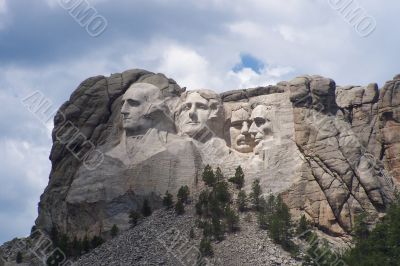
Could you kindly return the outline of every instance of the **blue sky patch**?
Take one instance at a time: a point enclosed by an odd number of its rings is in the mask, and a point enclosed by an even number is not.
[[[257,58],[252,55],[247,53],[244,53],[240,55],[241,62],[234,66],[232,70],[236,73],[241,71],[241,70],[245,68],[249,68],[253,70],[255,72],[259,74],[261,74],[261,70],[264,69],[265,66],[263,62]]]

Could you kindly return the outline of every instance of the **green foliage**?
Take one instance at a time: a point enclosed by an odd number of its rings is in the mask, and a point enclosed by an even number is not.
[[[195,205],[195,210],[197,215],[201,216],[203,213],[203,205],[199,202],[198,201]]]
[[[237,189],[241,189],[243,187],[244,183],[244,174],[242,169],[241,166],[238,166],[235,171],[235,176],[230,178],[228,181],[233,183],[236,184]]]
[[[214,188],[213,190],[215,194],[215,197],[217,201],[223,204],[226,204],[230,202],[231,196],[228,189],[228,183],[224,181],[223,181],[216,183]]]
[[[315,233],[311,233],[306,234],[306,240],[309,245],[306,251],[304,256],[302,266],[327,266],[336,265],[340,266],[342,265],[346,265],[336,253],[332,251],[332,250],[328,245],[326,240],[320,240]]]
[[[52,241],[54,244],[55,245],[57,246],[59,242],[59,233],[56,227],[52,227],[50,234],[50,237]]]
[[[166,208],[166,209],[170,209],[173,205],[173,196],[174,195],[170,194],[167,190],[163,199],[163,206],[167,207]]]
[[[223,208],[224,204],[219,201],[218,200],[215,195],[215,194],[214,190],[213,192],[209,194],[208,206],[207,210],[207,214],[212,217],[221,217],[223,213]]]
[[[90,243],[87,235],[86,234],[82,242],[82,251],[85,253],[89,252],[90,248]]]
[[[119,229],[117,225],[115,224],[114,224],[111,229],[111,237],[113,238],[117,236],[119,232]]]
[[[181,215],[184,214],[185,211],[184,206],[184,205],[180,199],[176,202],[175,209],[175,211],[177,215]]]
[[[216,182],[220,182],[223,181],[224,177],[222,171],[218,166],[215,172],[215,174]]]
[[[261,180],[257,179],[253,181],[252,186],[252,191],[250,194],[251,203],[252,203],[254,208],[259,211],[260,209],[260,199],[262,192],[262,190],[260,185],[260,181]]]
[[[270,215],[266,213],[262,212],[260,212],[259,214],[258,212],[257,220],[260,228],[264,230],[267,230],[270,222]]]
[[[276,243],[281,244],[285,248],[289,248],[290,244],[291,232],[291,218],[288,206],[282,201],[281,197],[278,196],[276,202],[276,206],[275,210],[272,214],[271,218],[270,233],[272,238]]]
[[[203,237],[200,243],[200,248],[199,246],[200,253],[204,256],[209,257],[213,256],[213,250],[211,244],[211,240],[210,242],[209,238]]]
[[[16,263],[19,264],[23,262],[23,256],[21,252],[19,250],[16,257]]]
[[[59,243],[58,244],[58,248],[60,248],[68,257],[71,253],[71,247],[70,243],[71,243],[69,238],[68,235],[64,234],[61,234]]]
[[[203,229],[203,235],[204,237],[208,237],[212,236],[213,232],[212,224],[211,223],[207,221],[203,221],[203,223],[202,221],[199,227]]]
[[[240,190],[238,194],[238,196],[236,202],[237,207],[240,212],[244,212],[247,208],[247,196],[244,190]]]
[[[264,229],[268,229],[270,236],[275,243],[279,244],[286,250],[291,252],[295,252],[296,248],[294,244],[291,240],[292,234],[292,228],[291,217],[288,206],[285,204],[280,196],[276,198],[271,194],[267,202],[261,201],[260,208],[258,215],[258,221],[260,228]]]
[[[96,248],[104,243],[104,239],[102,237],[98,236],[94,236],[90,242],[90,247],[91,249],[95,249]]]
[[[85,253],[86,253],[104,243],[104,239],[99,236],[95,236],[91,239],[86,235],[83,240],[79,239],[75,236],[72,241],[70,239],[67,234],[56,232],[56,230],[52,230],[53,233],[52,236],[56,236],[57,243],[53,241],[53,247],[57,248],[55,253],[48,257],[46,263],[48,265],[61,265],[64,259],[64,255],[67,258],[76,258],[80,256]],[[112,227],[118,229],[116,225]]]
[[[193,227],[192,227],[189,232],[189,237],[190,239],[194,239],[195,237],[195,233]]]
[[[377,265],[381,266],[392,265],[400,265],[400,205],[399,201],[395,201],[388,209],[387,213],[382,222],[379,222],[373,230],[366,234],[364,233],[365,228],[362,221],[360,221],[359,229],[355,228],[355,247],[347,251],[343,257],[344,261],[349,265],[355,266],[362,265]],[[361,217],[363,221],[366,218]]]
[[[310,227],[308,222],[304,214],[303,214],[300,219],[299,223],[296,230],[297,235],[301,235],[305,233],[309,230],[309,226]]]
[[[73,257],[77,257],[81,255],[82,253],[82,241],[80,240],[75,236],[71,244],[71,256]]]
[[[216,240],[220,241],[224,239],[224,227],[219,218],[213,217],[212,220],[212,232],[215,240]]]
[[[216,178],[212,169],[210,165],[206,165],[203,172],[202,176],[202,180],[203,180],[205,184],[211,187],[216,183]]]
[[[354,227],[353,228],[353,232],[357,240],[360,241],[367,238],[369,234],[369,231],[367,221],[367,213],[365,212],[362,213],[356,216],[355,221]]]
[[[129,222],[131,227],[135,227],[138,223],[139,221],[142,217],[143,216],[139,213],[135,211],[131,211],[129,215]]]
[[[180,187],[180,188],[177,195],[178,201],[179,199],[182,203],[186,203],[188,202],[189,194],[190,194],[189,187],[185,185],[185,186]]]
[[[232,196],[230,192],[229,183],[224,180],[221,169],[217,168],[216,173],[216,179],[213,175],[211,167],[207,166],[206,167],[203,174],[203,181],[212,189],[202,191],[199,195],[198,201],[195,205],[196,212],[200,217],[198,221],[197,226],[203,230],[203,241],[209,241],[212,239],[219,241],[223,240],[225,232],[232,232],[239,228],[239,216],[231,206],[232,204]],[[241,196],[243,200],[243,192],[246,199],[246,194],[242,191]]]
[[[147,217],[151,215],[152,214],[152,210],[149,203],[148,199],[145,199],[143,203],[141,212],[144,217]]]
[[[202,215],[207,215],[208,213],[208,203],[210,195],[210,192],[207,190],[205,190],[201,192],[199,196],[198,202],[195,204],[196,214],[201,216]]]
[[[239,226],[239,217],[237,213],[231,208],[228,205],[225,210],[225,220],[228,231],[232,232],[237,230]]]

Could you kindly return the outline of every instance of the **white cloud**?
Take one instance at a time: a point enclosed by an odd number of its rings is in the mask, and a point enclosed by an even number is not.
[[[238,21],[240,22],[235,22],[227,26],[232,33],[241,35],[244,38],[257,38],[263,35],[264,31],[262,27],[258,24],[254,22],[250,21]]]
[[[7,10],[7,5],[6,0],[0,0],[0,13],[5,13]]]
[[[287,25],[281,25],[277,27],[276,31],[278,31],[282,36],[284,40],[291,42],[303,42],[303,43],[309,40],[309,37],[300,30]]]
[[[156,70],[171,76],[175,79],[179,81],[182,86],[186,86],[192,89],[196,89],[209,86],[209,79],[212,78],[209,72],[209,64],[207,60],[192,49],[177,45],[171,45],[165,49],[162,55],[160,65]]]
[[[2,225],[0,237],[4,239],[27,235],[37,216],[37,204],[39,200],[39,196],[43,191],[47,183],[50,166],[48,158],[48,147],[38,146],[34,143],[15,139],[0,139],[0,140],[0,166],[3,173],[0,177],[0,181],[2,185],[0,188],[0,199],[1,203],[0,210],[0,224]]]

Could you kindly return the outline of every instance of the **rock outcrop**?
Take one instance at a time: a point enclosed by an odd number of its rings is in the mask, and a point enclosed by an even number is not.
[[[395,186],[400,180],[400,77],[396,77],[379,90],[377,85],[338,87],[333,80],[318,76],[306,76],[272,86],[225,92],[220,94],[207,90],[185,91],[170,78],[143,70],[130,70],[107,77],[100,76],[86,79],[56,114],[51,155],[52,168],[48,185],[40,200],[36,226],[49,232],[54,228],[71,236],[107,234],[114,223],[122,229],[128,229],[128,211],[139,209],[146,198],[155,209],[161,205],[161,199],[166,191],[175,194],[181,186],[188,185],[192,191],[201,191],[201,172],[206,164],[221,168],[226,176],[231,176],[238,165],[242,166],[246,177],[244,189],[250,191],[252,180],[259,179],[265,194],[281,194],[296,218],[303,214],[323,231],[336,237],[350,233],[356,214],[368,212],[371,224],[381,217],[394,196]]]

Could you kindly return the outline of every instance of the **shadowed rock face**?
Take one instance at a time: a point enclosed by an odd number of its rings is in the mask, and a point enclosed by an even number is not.
[[[226,176],[231,176],[238,165],[242,166],[246,177],[244,189],[250,191],[253,180],[259,179],[264,193],[282,194],[296,218],[304,214],[324,231],[334,235],[343,235],[351,230],[355,216],[362,211],[369,212],[371,223],[381,216],[393,198],[394,184],[400,181],[399,163],[400,141],[400,79],[391,80],[379,91],[376,85],[338,87],[333,80],[318,76],[305,76],[273,86],[226,92],[220,95],[208,90],[184,91],[174,81],[161,74],[136,69],[106,77],[100,76],[91,78],[83,82],[60,109],[55,119],[53,134],[53,146],[50,156],[52,167],[49,183],[39,202],[39,216],[36,221],[38,227],[50,231],[53,227],[72,236],[94,235],[108,232],[115,223],[122,229],[128,228],[128,211],[140,209],[144,199],[148,199],[153,208],[158,208],[166,191],[175,194],[181,186],[188,185],[193,193],[201,189],[201,172],[206,164],[221,168]]]

